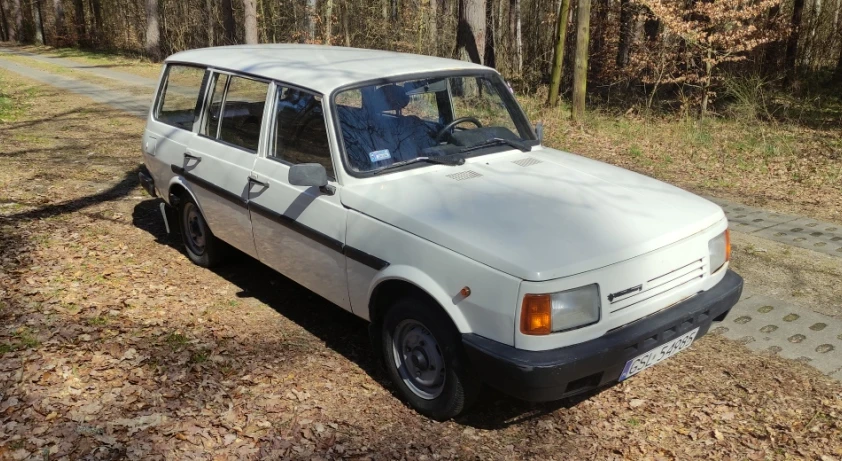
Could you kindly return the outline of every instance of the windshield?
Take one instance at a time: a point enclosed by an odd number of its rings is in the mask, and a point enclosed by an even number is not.
[[[335,107],[350,168],[356,172],[367,172],[423,162],[414,161],[458,154],[476,155],[513,147],[505,142],[534,141],[534,136],[528,123],[502,79],[495,74],[484,74],[401,81],[346,90],[338,93],[335,98]]]

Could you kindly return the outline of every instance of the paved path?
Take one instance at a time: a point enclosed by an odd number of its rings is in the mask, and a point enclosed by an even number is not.
[[[731,229],[739,232],[751,234],[766,239],[823,253],[842,258],[842,226],[809,218],[768,211],[713,197],[705,197],[721,206],[729,220]]]
[[[752,349],[806,362],[831,377],[842,380],[842,321],[826,316],[752,292],[751,287],[747,287],[743,297],[726,320],[712,331],[742,343]],[[802,217],[771,212],[715,198],[708,197],[724,208],[733,230],[835,256],[842,257],[842,230],[836,225]],[[71,78],[55,75],[0,58],[0,67],[47,84],[88,97],[96,101],[128,112],[139,117],[146,117],[150,101],[146,98],[140,98]],[[105,71],[114,79],[137,85],[149,86],[153,90],[157,82],[123,73],[88,67],[66,59],[50,58],[34,55],[38,60],[57,65],[65,65],[103,76]],[[0,49],[0,54],[9,50]]]

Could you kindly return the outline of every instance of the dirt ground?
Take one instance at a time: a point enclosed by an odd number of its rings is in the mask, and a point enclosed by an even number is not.
[[[690,350],[630,380],[583,399],[533,406],[488,390],[473,411],[453,421],[438,424],[420,416],[402,404],[373,359],[363,322],[245,256],[213,272],[191,265],[174,239],[166,235],[155,200],[142,193],[136,182],[142,121],[0,70],[0,331],[0,459],[675,459],[842,459],[842,386],[803,364],[751,353],[741,345],[711,335],[701,339]],[[750,272],[763,258],[740,249],[737,262]],[[750,277],[761,284],[765,274],[756,271]]]

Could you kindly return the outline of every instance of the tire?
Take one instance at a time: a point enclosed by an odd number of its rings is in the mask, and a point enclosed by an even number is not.
[[[187,255],[192,262],[202,267],[210,268],[220,263],[223,258],[224,244],[214,236],[207,224],[197,204],[189,195],[185,194],[179,203],[178,210],[179,223],[182,239]]]
[[[438,421],[443,421],[453,418],[469,407],[479,394],[481,386],[478,380],[472,375],[461,344],[461,335],[441,308],[430,301],[414,298],[405,298],[396,302],[386,313],[382,323],[381,342],[385,368],[402,398],[420,413]]]

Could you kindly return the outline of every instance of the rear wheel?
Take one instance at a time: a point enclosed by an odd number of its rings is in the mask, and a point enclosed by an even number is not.
[[[190,196],[184,196],[179,206],[179,218],[182,238],[188,257],[196,264],[203,267],[212,267],[221,261],[223,249],[222,244],[211,232],[198,206]]]
[[[481,389],[478,382],[471,374],[461,346],[461,336],[450,320],[439,307],[428,301],[412,298],[406,298],[396,302],[388,311],[383,319],[381,337],[386,369],[401,395],[411,406],[424,415],[440,421],[450,419],[469,407]]]

